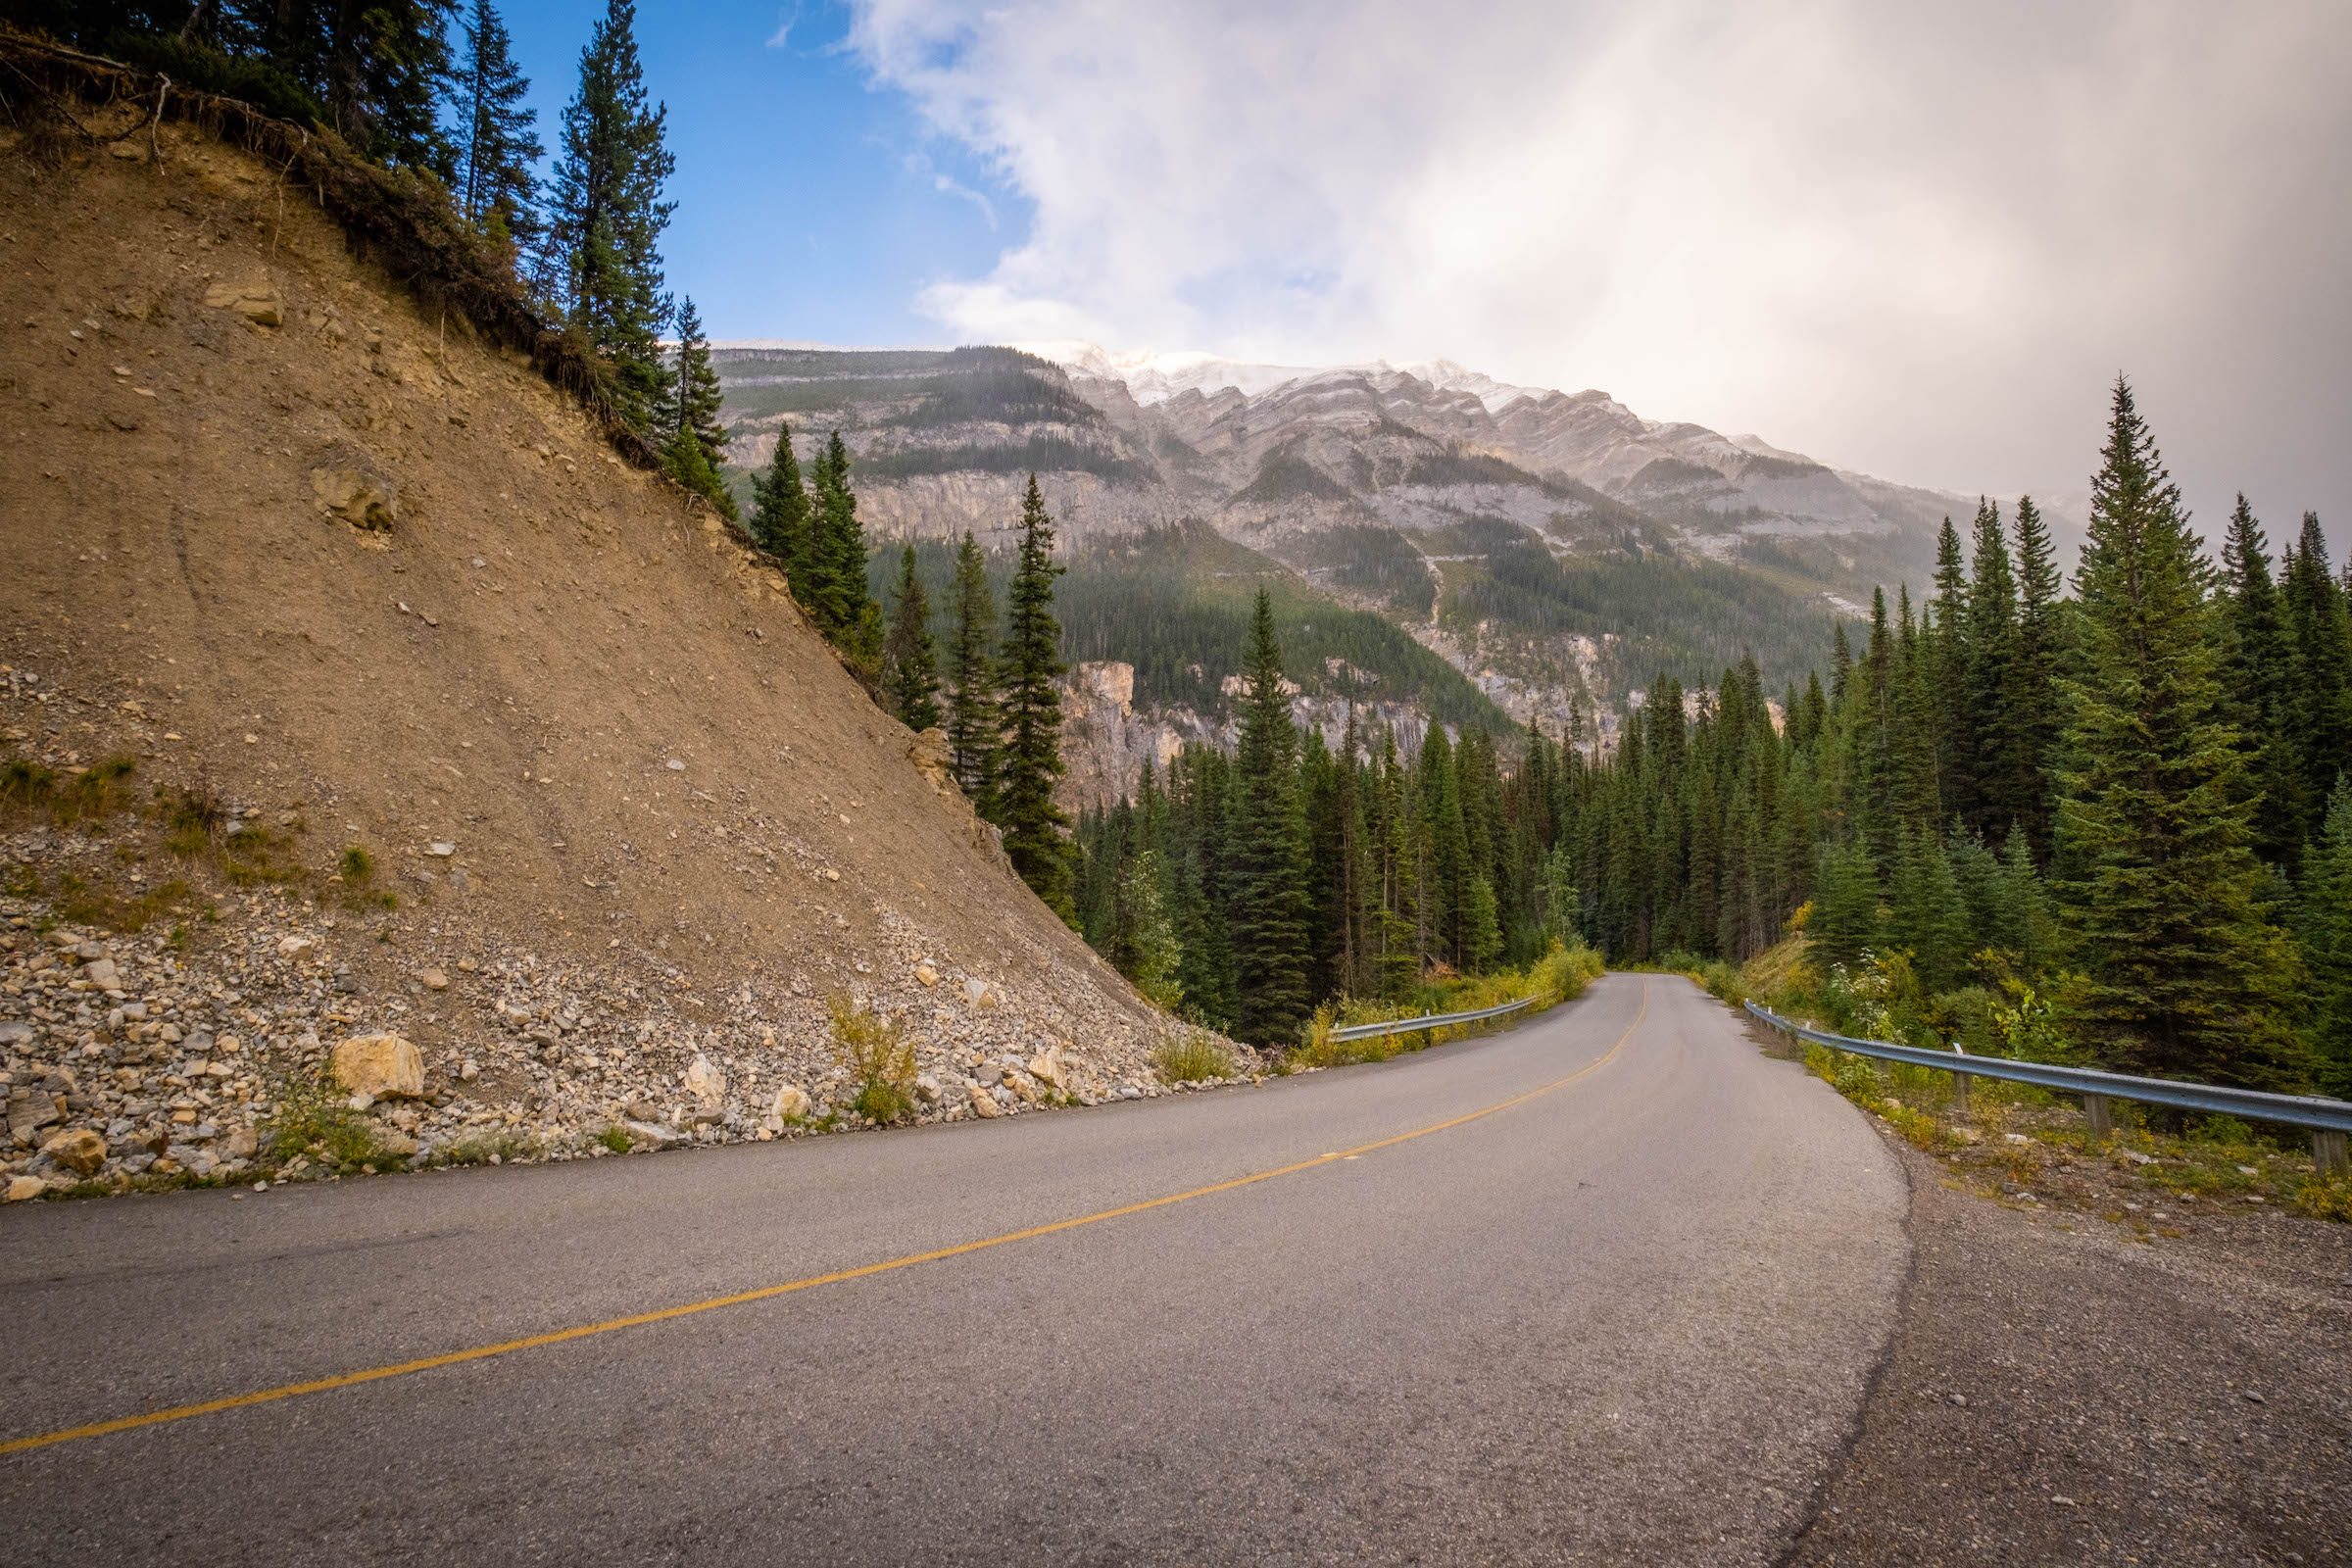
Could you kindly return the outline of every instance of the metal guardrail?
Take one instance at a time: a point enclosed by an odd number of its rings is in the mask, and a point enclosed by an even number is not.
[[[2352,1130],[2352,1102],[2320,1098],[2283,1095],[2216,1085],[2148,1078],[2095,1070],[1932,1050],[1843,1036],[1788,1020],[1750,1001],[1745,1009],[1764,1023],[1790,1036],[1840,1051],[1954,1073],[1963,1099],[1969,1077],[1996,1078],[2082,1096],[2095,1137],[2109,1134],[2108,1101],[2118,1099],[2308,1128],[2313,1134],[2315,1159],[2323,1172],[2346,1169],[2345,1135]]]
[[[1335,1041],[1348,1041],[1400,1033],[1409,1033],[1480,1021],[1511,1012],[1530,1005],[1536,998],[1531,997],[1486,1009],[1450,1014],[1431,1015],[1332,1029],[1326,1038]]]

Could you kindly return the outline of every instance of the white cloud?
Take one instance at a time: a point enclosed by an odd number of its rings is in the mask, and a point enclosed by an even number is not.
[[[1984,4],[1930,10],[1833,0],[1769,6],[1360,3],[1289,7],[1240,0],[1111,8],[1085,0],[858,0],[849,42],[879,82],[904,90],[937,132],[975,151],[1035,207],[1031,230],[984,275],[935,283],[923,306],[967,340],[1076,336],[1297,363],[1450,357],[1514,382],[1605,388],[1652,416],[1691,417],[1905,478],[1966,486],[2076,483],[2090,460],[2102,385],[2120,368],[2133,372],[2179,468],[2196,449],[2303,486],[2267,509],[2352,502],[2341,433],[2351,311],[2340,284],[2352,107],[2336,76],[2352,50],[2352,10],[2329,4]]]

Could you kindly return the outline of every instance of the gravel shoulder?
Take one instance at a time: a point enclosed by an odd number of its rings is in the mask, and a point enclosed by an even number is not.
[[[2270,1211],[2182,1224],[2164,1236],[2094,1215],[1986,1200],[1881,1124],[1881,1134],[1911,1176],[1914,1259],[1899,1326],[1875,1380],[1850,1455],[1784,1561],[1798,1565],[2012,1563],[2352,1563],[2352,1523],[2343,1506],[2352,1470],[2352,1428],[2343,1394],[2352,1384],[2352,1228]]]

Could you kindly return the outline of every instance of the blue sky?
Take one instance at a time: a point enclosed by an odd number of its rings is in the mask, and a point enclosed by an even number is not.
[[[915,308],[924,286],[943,275],[984,275],[1028,211],[956,144],[926,134],[905,94],[869,85],[866,71],[840,46],[849,19],[841,7],[719,2],[641,6],[637,30],[649,92],[668,107],[669,141],[679,167],[668,193],[678,204],[663,244],[671,288],[694,299],[712,338],[779,337],[857,345],[914,345],[960,341],[961,335]],[[514,0],[505,15],[551,157],[560,144],[560,114],[575,83],[579,53],[605,7],[601,0]],[[969,196],[939,188],[943,176]]]

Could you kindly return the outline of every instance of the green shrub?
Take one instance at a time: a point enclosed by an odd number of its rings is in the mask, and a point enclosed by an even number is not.
[[[1229,1051],[1206,1030],[1189,1029],[1163,1042],[1152,1055],[1152,1065],[1162,1081],[1170,1083],[1210,1081],[1232,1076],[1236,1067]]]
[[[628,1132],[617,1126],[609,1126],[596,1136],[596,1143],[612,1152],[626,1154],[634,1149],[634,1140]]]
[[[851,1104],[858,1114],[878,1123],[895,1122],[915,1110],[913,1086],[917,1071],[914,1049],[896,1023],[841,994],[829,999],[834,1058],[859,1085]]]
[[[288,1078],[279,1085],[277,1109],[261,1129],[260,1148],[265,1154],[282,1164],[304,1154],[322,1164],[357,1165],[394,1159],[376,1145],[372,1125],[352,1109],[337,1088],[322,1078]]]

